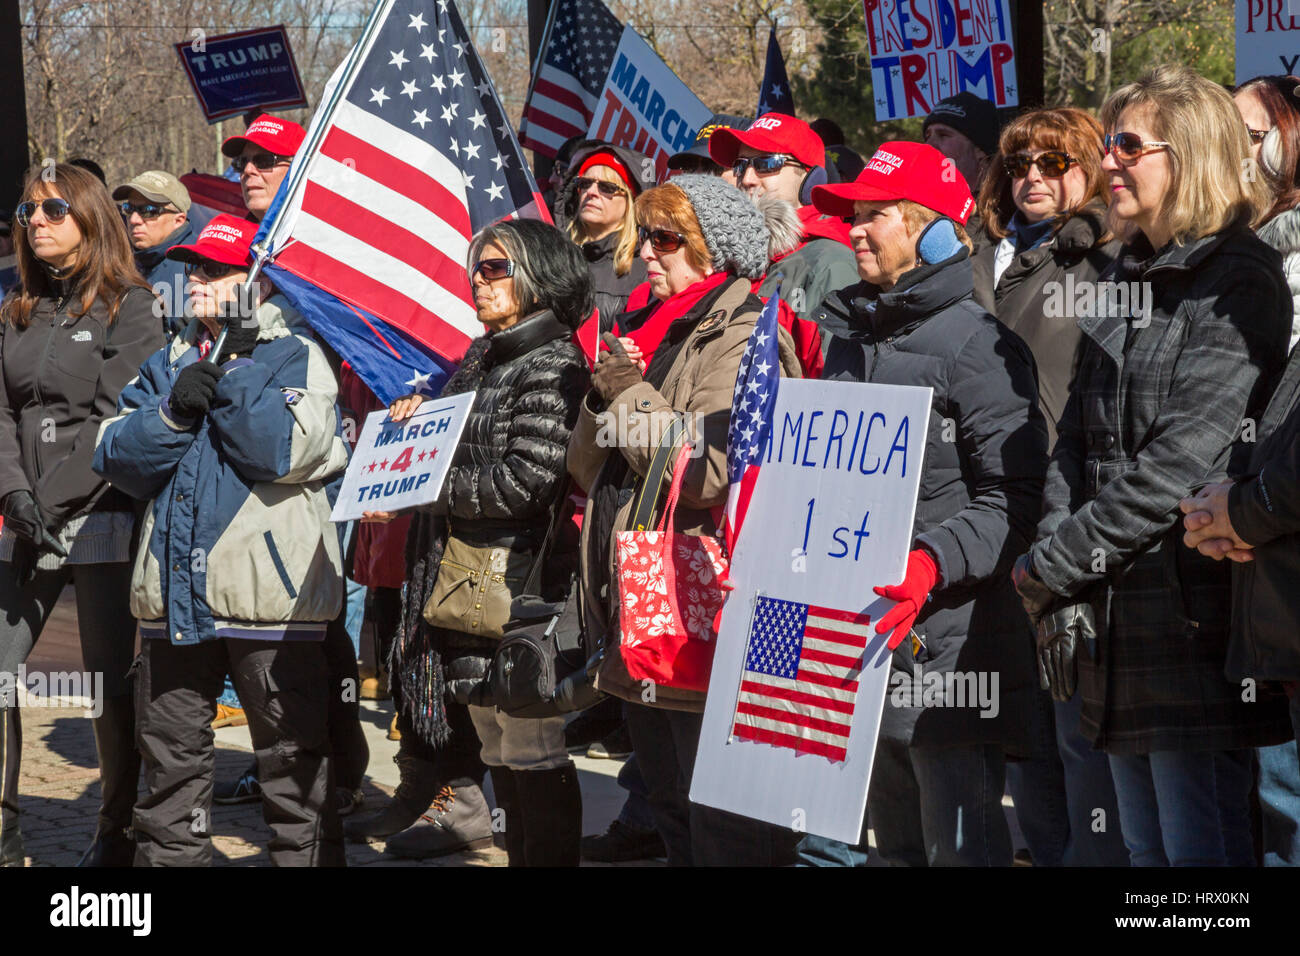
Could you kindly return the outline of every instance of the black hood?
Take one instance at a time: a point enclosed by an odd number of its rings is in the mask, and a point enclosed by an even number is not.
[[[969,252],[964,248],[943,262],[913,268],[902,276],[892,289],[886,292],[866,281],[840,292],[841,302],[846,300],[850,310],[849,325],[856,330],[870,330],[876,336],[893,334],[946,309],[962,299],[973,296],[973,273]],[[844,293],[854,293],[847,300]]]
[[[577,196],[574,182],[583,163],[592,153],[609,152],[615,155],[633,178],[634,196],[656,185],[654,162],[642,153],[623,147],[604,144],[584,148],[572,157],[567,175],[560,185],[555,210],[556,225],[564,230],[576,215]]]

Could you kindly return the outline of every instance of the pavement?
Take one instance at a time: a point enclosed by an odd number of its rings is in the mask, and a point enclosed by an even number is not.
[[[24,743],[19,786],[23,833],[28,866],[73,866],[93,839],[100,797],[97,763],[92,732],[84,701],[62,697],[56,707],[25,707],[22,714]],[[260,802],[228,806],[214,805],[210,819],[215,865],[270,866],[266,845],[271,833],[262,820]],[[399,745],[385,737],[393,712],[392,702],[362,701],[361,719],[371,754],[363,790],[366,802],[358,814],[379,808],[391,796],[399,778],[393,759]],[[625,792],[615,782],[622,761],[593,759],[574,754],[583,798],[584,834],[602,833],[620,812]],[[28,673],[80,670],[82,665],[72,590],[66,590],[27,662]],[[348,866],[506,866],[505,852],[494,847],[425,861],[399,860],[383,852],[384,844],[347,845]],[[242,773],[251,762],[252,745],[246,727],[229,727],[216,730],[216,779],[226,781]],[[1023,845],[1009,798],[1003,798],[1016,846]],[[632,865],[662,865],[664,861],[643,861]],[[490,779],[486,791],[491,800]]]

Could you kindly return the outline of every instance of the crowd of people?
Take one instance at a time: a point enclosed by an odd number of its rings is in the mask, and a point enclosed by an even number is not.
[[[168,171],[146,170],[111,190],[90,169],[62,163],[32,170],[11,220],[17,279],[0,308],[0,672],[18,672],[66,585],[74,586],[85,667],[104,676],[103,709],[94,722],[103,804],[84,866],[209,865],[211,804],[261,800],[276,865],[343,865],[345,839],[417,859],[502,843],[512,867],[665,857],[670,865],[976,866],[1300,865],[1300,606],[1290,594],[1300,570],[1300,77],[1263,75],[1229,91],[1184,67],[1162,66],[1113,93],[1096,115],[1069,106],[1026,109],[1002,126],[992,105],[966,91],[935,105],[919,142],[886,141],[864,159],[829,120],[716,115],[657,183],[649,158],[606,141],[569,140],[546,186],[554,223],[506,219],[472,237],[466,271],[483,328],[439,393],[476,395],[439,498],[409,512],[371,511],[352,524],[329,521],[359,419],[384,406],[265,275],[250,279],[252,239],[305,137],[297,123],[263,115],[224,144],[248,212],[196,224],[187,188]],[[874,627],[891,649],[891,686],[929,672],[998,674],[998,709],[930,707],[924,694],[891,694],[884,705],[860,838],[847,844],[690,801],[706,693],[669,684],[648,696],[621,651],[617,535],[670,514],[677,533],[716,538],[729,492],[728,435],[738,369],[765,304],[778,293],[780,375],[931,388],[932,406],[906,576],[842,598],[855,611],[883,595],[895,604]],[[503,579],[572,616],[591,657],[591,706],[579,714],[509,714],[484,693],[500,637],[462,596],[483,552]],[[359,815],[368,756],[355,690],[394,701],[399,785],[382,808]],[[19,708],[0,698],[0,865],[22,865]],[[575,748],[622,760],[623,808],[605,833],[584,835]],[[233,780],[214,780],[214,727],[247,723],[256,762]],[[666,458],[658,436],[690,421],[695,454]],[[430,396],[410,394],[387,406],[392,421],[409,419]],[[608,423],[639,416],[653,425],[607,442]],[[1003,795],[1009,792],[1025,847],[1014,846]]]

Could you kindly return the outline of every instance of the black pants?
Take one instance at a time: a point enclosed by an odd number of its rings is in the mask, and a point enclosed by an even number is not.
[[[83,667],[103,687],[85,687],[85,694],[100,693],[104,702],[130,698],[128,674],[134,653],[136,622],[129,610],[131,563],[67,565],[57,570],[38,570],[31,581],[20,588],[14,580],[9,562],[0,562],[0,673],[16,676],[40,635],[64,587],[71,581],[75,587]],[[138,755],[127,747],[114,747],[100,753],[102,801],[99,828],[129,827],[137,792],[140,764]],[[0,699],[4,738],[0,745],[0,824],[6,829],[18,827],[18,781],[21,763],[21,725],[17,703]],[[109,732],[95,734],[98,739],[131,739],[131,708],[108,705],[99,720],[120,723]]]
[[[269,847],[275,865],[344,865],[341,825],[333,795],[333,770],[327,726],[329,698],[326,658],[322,642],[221,639],[181,647],[160,639],[145,639],[136,688],[138,736],[149,792],[135,807],[136,865],[207,866],[212,860],[210,825],[214,760],[212,721],[227,672],[243,702],[257,759],[264,818],[273,834]]]
[[[338,617],[328,625],[323,648],[326,659],[329,687],[328,728],[337,785],[351,791],[361,787],[369,758],[369,750],[360,721],[359,676],[355,649],[346,628],[347,606],[345,601]]]

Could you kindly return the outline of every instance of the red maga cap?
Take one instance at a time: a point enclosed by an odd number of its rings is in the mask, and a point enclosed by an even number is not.
[[[231,265],[251,265],[250,245],[259,227],[258,223],[226,214],[220,214],[212,219],[201,231],[196,241],[190,244],[172,246],[167,253],[167,258],[188,262],[204,259]]]
[[[965,225],[975,203],[963,176],[937,149],[922,143],[899,141],[882,143],[853,182],[815,187],[812,191],[813,205],[826,215],[853,216],[855,201],[883,201],[910,200]]]
[[[227,138],[222,145],[222,154],[233,158],[243,151],[245,142],[250,142],[276,155],[283,156],[293,156],[301,145],[305,137],[305,131],[303,127],[291,121],[267,115],[263,115],[254,121],[243,134]]]
[[[776,113],[766,113],[756,119],[743,131],[726,128],[718,128],[708,139],[709,156],[728,170],[734,165],[741,145],[766,153],[789,154],[806,167],[824,166],[825,160],[825,145],[808,124],[791,115]]]

